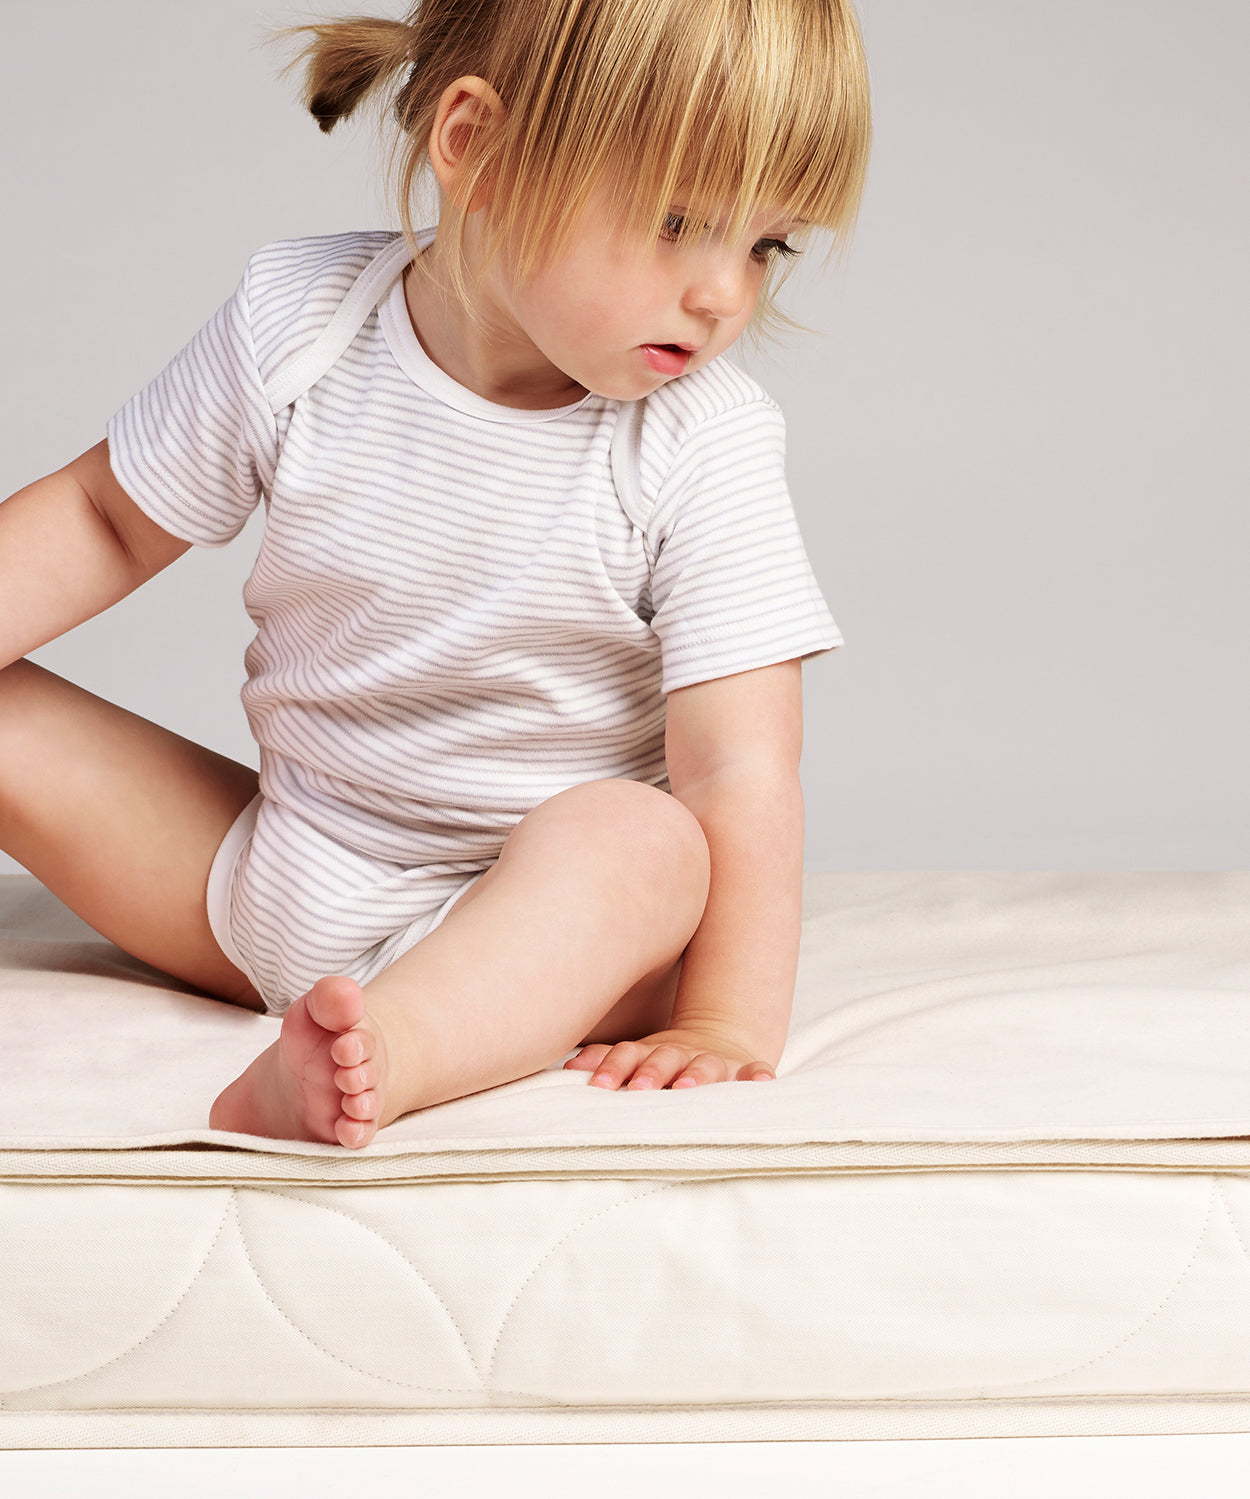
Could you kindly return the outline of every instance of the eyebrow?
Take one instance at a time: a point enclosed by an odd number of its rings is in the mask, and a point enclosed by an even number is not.
[[[796,218],[787,220],[789,227],[783,232],[787,233],[800,229],[811,227],[812,221]],[[682,217],[689,217],[694,214],[694,210],[677,202],[670,205],[669,212]],[[718,227],[706,223],[703,228],[708,229]]]
[[[675,202],[668,211],[680,217],[689,217],[695,211]],[[797,229],[807,229],[811,228],[812,219],[789,219],[790,225]],[[705,227],[712,228],[710,224]]]

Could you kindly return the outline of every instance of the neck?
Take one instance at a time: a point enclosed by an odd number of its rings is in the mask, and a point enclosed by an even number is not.
[[[495,283],[487,279],[479,308],[481,322],[471,318],[455,292],[449,267],[450,257],[445,230],[441,225],[434,241],[404,273],[406,307],[416,335],[429,359],[459,384],[492,403],[527,410],[556,408],[574,403],[587,393],[543,355],[510,315]],[[466,232],[466,281],[472,286],[477,238]]]

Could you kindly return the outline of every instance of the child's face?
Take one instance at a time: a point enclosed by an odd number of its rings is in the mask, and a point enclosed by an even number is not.
[[[753,314],[774,246],[797,226],[777,214],[758,213],[738,239],[729,240],[717,222],[684,246],[667,237],[639,250],[627,242],[618,224],[597,199],[583,216],[567,249],[520,285],[503,274],[496,281],[501,311],[514,326],[514,336],[527,340],[545,361],[581,386],[607,397],[630,400],[641,398],[669,381],[704,366],[726,350],[741,334]],[[674,231],[682,210],[675,206],[665,227]],[[664,345],[682,345],[685,352],[666,349]]]

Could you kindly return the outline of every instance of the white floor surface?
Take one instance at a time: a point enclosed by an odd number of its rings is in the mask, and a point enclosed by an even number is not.
[[[599,1499],[709,1495],[722,1499],[810,1499],[833,1494],[845,1499],[1106,1499],[1239,1499],[1250,1489],[1250,1435],[883,1442],[531,1447],[0,1452],[0,1493],[7,1499],[145,1499],[168,1495],[189,1499],[290,1494],[302,1499],[342,1499],[346,1495],[393,1499],[408,1495],[553,1499],[575,1492]]]

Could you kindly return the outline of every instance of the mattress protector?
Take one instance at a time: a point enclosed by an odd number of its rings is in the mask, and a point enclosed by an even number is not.
[[[204,1125],[212,1098],[277,1032],[279,1021],[214,1002],[123,956],[24,877],[0,880],[0,1014],[8,1041],[0,1120],[0,1447],[800,1439],[1250,1431],[1250,873],[913,873],[809,874],[794,1022],[776,1080],[653,1093],[605,1092],[560,1067],[395,1121],[364,1151],[214,1132]]]
[[[70,1177],[86,1155],[113,1178],[364,1182],[527,1174],[597,1175],[1037,1165],[1175,1168],[1250,1166],[1250,873],[881,873],[809,873],[793,1022],[776,1080],[644,1093],[590,1089],[588,1074],[553,1067],[508,1085],[411,1114],[384,1129],[364,1151],[209,1131],[210,1102],[278,1033],[279,1021],[201,997],[107,945],[31,879],[0,879],[0,1012],[9,1041],[8,1086],[0,1096],[0,1179]]]

